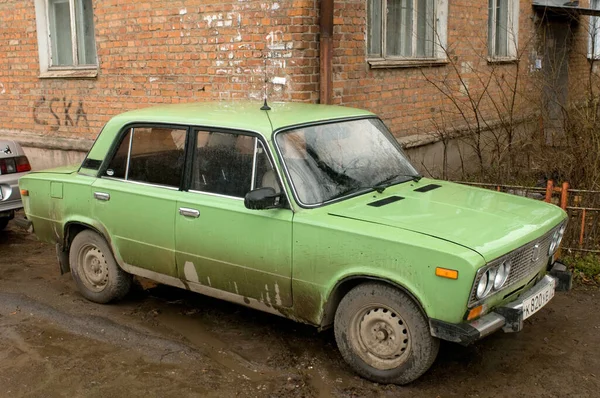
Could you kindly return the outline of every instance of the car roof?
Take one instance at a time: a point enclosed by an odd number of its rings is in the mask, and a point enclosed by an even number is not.
[[[374,116],[369,111],[340,106],[277,102],[269,103],[271,109],[267,111],[261,110],[262,102],[237,101],[235,102],[202,102],[164,105],[145,108],[126,112],[113,117],[105,126],[87,155],[87,159],[94,161],[103,160],[108,153],[115,139],[124,126],[136,123],[156,123],[174,125],[183,125],[251,131],[260,134],[270,141],[274,131],[293,126],[331,120]]]
[[[117,122],[122,125],[141,122],[191,125],[215,127],[240,130],[250,130],[261,134],[270,139],[271,132],[290,126],[307,123],[337,119],[373,115],[369,112],[348,107],[299,103],[274,102],[269,104],[268,119],[265,111],[261,109],[263,102],[238,101],[236,102],[203,102],[176,104],[157,106],[135,110],[123,113],[114,117],[110,122]]]

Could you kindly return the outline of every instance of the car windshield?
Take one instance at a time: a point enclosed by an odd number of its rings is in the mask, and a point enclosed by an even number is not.
[[[298,199],[303,205],[317,205],[338,198],[375,189],[410,180],[418,174],[386,127],[378,118],[365,119],[346,121],[303,127],[276,134],[276,141]]]

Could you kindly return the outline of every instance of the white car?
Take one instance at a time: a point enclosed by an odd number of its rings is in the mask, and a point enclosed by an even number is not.
[[[8,223],[14,216],[15,211],[23,207],[18,182],[19,178],[28,173],[31,169],[29,161],[20,145],[14,141],[6,140],[0,140],[0,231],[4,229]]]

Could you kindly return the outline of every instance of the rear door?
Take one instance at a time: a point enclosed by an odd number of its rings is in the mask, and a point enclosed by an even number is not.
[[[192,290],[218,296],[217,292],[232,293],[221,297],[235,301],[235,297],[245,299],[251,298],[261,301],[267,306],[288,307],[292,305],[291,280],[292,211],[288,209],[250,210],[245,207],[243,198],[251,189],[267,185],[279,190],[279,180],[274,172],[270,158],[259,138],[246,133],[223,131],[197,130],[192,134],[195,148],[191,165],[190,191],[180,193],[180,199],[177,204],[179,213],[176,219],[176,257],[180,278],[188,282]]]
[[[158,273],[176,277],[177,273],[174,251],[175,247],[175,217],[177,213],[177,199],[182,180],[185,158],[185,147],[187,128],[179,126],[140,125],[130,127],[122,133],[120,143],[107,167],[92,186],[94,216],[106,227],[116,253],[126,264],[146,269]]]

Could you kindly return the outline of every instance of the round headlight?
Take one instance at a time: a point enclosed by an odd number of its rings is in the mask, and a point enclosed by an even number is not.
[[[495,276],[493,285],[495,290],[499,290],[503,286],[507,280],[510,272],[511,264],[511,260],[506,260],[500,264],[498,268]]]
[[[478,299],[482,299],[486,297],[490,292],[493,286],[495,274],[492,276],[492,270],[487,270],[482,276],[479,281],[477,286],[476,295]]]
[[[556,231],[553,235],[550,243],[549,250],[549,255],[553,255],[556,250],[558,246],[559,240],[559,231]]]
[[[557,238],[557,242],[556,246],[558,247],[563,239],[566,228],[566,224],[563,224],[560,229],[559,229]]]

